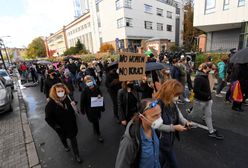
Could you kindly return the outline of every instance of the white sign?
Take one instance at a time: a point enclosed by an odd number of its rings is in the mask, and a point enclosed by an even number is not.
[[[91,107],[103,107],[103,97],[91,97]]]

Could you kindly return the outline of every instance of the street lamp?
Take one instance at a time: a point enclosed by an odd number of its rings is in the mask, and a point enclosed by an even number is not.
[[[2,41],[2,37],[11,37],[9,36],[3,36],[1,37],[0,38],[0,45],[3,46],[4,49],[6,54],[9,65],[10,65],[11,61],[10,63],[10,58],[5,45],[3,39]]]

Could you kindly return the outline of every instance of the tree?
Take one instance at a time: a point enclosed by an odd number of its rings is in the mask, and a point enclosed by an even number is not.
[[[86,49],[84,44],[81,43],[79,39],[78,39],[75,47],[71,47],[64,52],[64,55],[68,55],[83,54],[87,54],[88,53]]]
[[[106,43],[102,45],[101,44],[100,51],[101,52],[110,52],[114,51],[114,47],[110,44]]]
[[[27,53],[27,58],[32,59],[36,59],[38,57],[42,57],[46,56],[46,49],[44,41],[41,37],[37,37],[39,38],[35,38],[28,46],[27,51],[26,55]]]
[[[187,51],[191,51],[191,50],[196,48],[193,47],[196,47],[194,42],[196,37],[200,36],[199,35],[204,33],[204,32],[198,29],[193,27],[193,4],[192,0],[190,0],[185,4],[184,9],[185,10],[184,17],[184,30],[183,34],[184,44],[184,49]]]

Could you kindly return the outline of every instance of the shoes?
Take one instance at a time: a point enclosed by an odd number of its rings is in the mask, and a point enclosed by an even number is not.
[[[248,102],[244,102],[243,105],[248,106]]]
[[[75,157],[75,161],[79,162],[77,163],[82,163],[83,162],[80,157],[81,156],[77,155]]]
[[[222,98],[224,96],[220,94],[216,94],[216,97],[218,97]]]
[[[191,101],[187,98],[185,98],[184,101],[188,103]]]
[[[102,136],[100,135],[98,135],[97,140],[101,143],[103,143],[104,140]]]
[[[192,111],[188,108],[187,107],[186,111],[189,115],[191,112]]]
[[[183,101],[179,99],[177,102],[179,104],[184,104],[184,102]]]
[[[215,138],[219,140],[223,140],[225,138],[216,131],[218,130],[216,130],[213,132],[208,134],[209,136],[210,137]]]
[[[233,107],[232,106],[232,110],[240,112],[243,112],[245,110],[237,108]]]

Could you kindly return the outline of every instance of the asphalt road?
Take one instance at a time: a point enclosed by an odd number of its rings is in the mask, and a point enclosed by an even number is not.
[[[28,107],[28,118],[31,124],[31,127],[40,160],[43,167],[54,168],[77,168],[81,167],[104,168],[113,168],[119,144],[120,139],[124,131],[124,128],[115,122],[112,112],[112,103],[108,94],[104,87],[101,89],[104,95],[106,103],[106,111],[102,114],[102,118],[100,122],[100,126],[102,134],[105,139],[104,144],[98,143],[93,133],[93,129],[91,125],[88,121],[85,116],[78,117],[78,124],[79,130],[78,139],[80,154],[84,161],[81,165],[78,164],[73,161],[72,152],[66,153],[57,135],[46,123],[44,119],[44,108],[46,104],[46,100],[44,94],[40,92],[39,87],[28,87],[21,90]],[[247,155],[248,157],[248,106],[244,107],[245,112],[236,112],[231,110],[231,104],[225,104],[222,98],[217,98],[214,97],[213,114],[214,126],[226,138],[222,141],[216,140],[209,137],[208,138],[207,131],[200,128],[193,129],[187,132],[181,134],[181,140],[175,142],[175,148],[177,157],[180,167],[185,168],[247,168],[248,162]],[[189,105],[179,106],[185,115],[185,107]],[[76,100],[80,100],[78,91],[75,95]],[[198,122],[201,123],[200,119]]]

